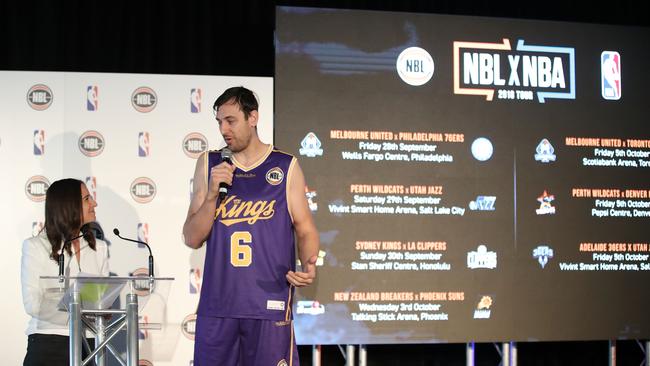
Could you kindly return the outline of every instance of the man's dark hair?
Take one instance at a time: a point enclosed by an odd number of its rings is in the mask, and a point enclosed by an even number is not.
[[[220,107],[224,104],[231,102],[238,104],[246,119],[248,119],[251,112],[257,110],[259,106],[258,101],[254,93],[250,90],[242,86],[237,87],[232,87],[228,89],[215,100],[213,107],[214,112],[216,113]]]

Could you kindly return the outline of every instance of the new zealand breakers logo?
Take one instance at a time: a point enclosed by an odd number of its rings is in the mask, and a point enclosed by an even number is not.
[[[496,90],[498,99],[513,100],[532,100],[536,98],[540,103],[545,103],[545,99],[575,99],[575,48],[565,47],[530,45],[526,45],[524,40],[518,40],[514,51],[509,40],[504,38],[502,43],[491,43],[456,41],[453,46],[454,94],[469,95],[484,95],[487,101],[492,101]]]
[[[152,111],[156,107],[157,101],[157,96],[153,89],[146,87],[138,87],[133,93],[131,99],[132,104],[136,111],[143,113],[147,113]]]
[[[132,183],[130,187],[130,192],[132,197],[136,202],[141,203],[147,203],[151,202],[154,198],[156,193],[156,186],[154,182],[149,178],[145,177],[140,177],[135,179]]]
[[[620,100],[622,91],[621,78],[621,62],[619,53],[614,51],[603,51],[601,55],[601,94],[604,99],[609,100]]]
[[[554,253],[553,249],[546,245],[541,245],[535,248],[534,248],[532,253],[533,257],[534,258],[538,261],[543,269],[548,262],[552,257],[553,259]]]
[[[417,47],[409,47],[401,52],[396,61],[396,67],[398,74],[403,81],[408,84],[414,86],[419,86],[427,83],[432,77],[434,73],[434,63],[430,54],[424,49]]]
[[[44,110],[50,107],[53,101],[53,94],[50,88],[46,85],[41,84],[37,84],[30,88],[27,94],[27,101],[30,107],[35,110],[40,111]]]
[[[88,111],[97,111],[98,109],[98,87],[94,85],[89,85],[91,86],[87,86],[87,101],[86,106]]]
[[[469,203],[470,210],[475,211],[475,210],[482,211],[495,211],[495,206],[496,196],[477,196],[476,200]]]
[[[83,133],[79,139],[78,143],[80,151],[85,155],[89,157],[93,157],[97,156],[102,153],[105,143],[103,136],[99,132],[90,130]]]

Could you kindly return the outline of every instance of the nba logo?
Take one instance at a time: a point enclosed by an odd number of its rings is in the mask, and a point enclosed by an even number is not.
[[[98,87],[93,85],[87,87],[87,110],[90,111],[97,111],[98,105]]]
[[[192,88],[191,91],[190,99],[191,107],[191,113],[200,113],[201,111],[201,98],[202,92],[200,88]]]
[[[96,201],[97,199],[97,192],[96,177],[92,176],[88,177],[86,177],[85,182],[87,188],[92,198]]]
[[[148,157],[150,153],[150,142],[149,133],[147,132],[139,132],[138,139],[138,156],[141,157]]]
[[[190,201],[193,199],[193,182],[194,184],[193,178],[191,178],[189,183],[189,187]]]
[[[45,134],[44,130],[34,130],[33,141],[33,149],[34,155],[44,155],[44,150]]]
[[[145,327],[145,329],[140,328],[139,330],[138,328],[138,339],[141,340],[145,340],[147,339],[149,335]],[[142,324],[146,327],[149,323],[147,314],[140,317],[140,324]]]
[[[149,242],[149,228],[148,223],[138,223],[137,228],[137,240],[140,241],[147,243]],[[142,248],[146,247],[143,245],[138,243],[138,247]]]
[[[621,80],[621,62],[619,53],[614,51],[603,51],[601,54],[601,94],[604,99],[609,100],[620,100],[622,91]]]
[[[44,223],[42,222],[32,222],[32,236],[38,236],[44,227]]]
[[[202,279],[201,270],[198,268],[193,268],[195,269],[190,269],[190,281],[189,286],[190,294],[199,294],[201,291],[201,287]]]

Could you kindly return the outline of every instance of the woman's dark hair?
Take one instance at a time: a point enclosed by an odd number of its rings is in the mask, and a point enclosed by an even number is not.
[[[59,255],[64,241],[74,238],[78,236],[82,224],[83,206],[81,194],[81,189],[82,181],[75,179],[68,178],[59,180],[51,184],[46,193],[45,208],[45,222],[44,227],[48,239],[53,248],[50,256],[54,261],[58,261]],[[96,241],[90,230],[84,230],[84,238],[88,243],[90,247],[94,250],[96,245]],[[72,256],[71,243],[66,243],[65,250]]]
[[[221,106],[232,101],[239,105],[240,109],[244,114],[244,118],[248,119],[251,112],[258,109],[259,105],[255,94],[250,90],[242,86],[237,87],[232,87],[223,92],[223,94],[218,97],[214,103],[213,108],[215,114]]]

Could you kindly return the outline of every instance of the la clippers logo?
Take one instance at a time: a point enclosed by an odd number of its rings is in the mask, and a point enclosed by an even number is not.
[[[87,86],[87,100],[86,107],[88,111],[97,111],[98,109],[98,87],[93,85],[89,86]]]
[[[614,51],[603,51],[601,55],[601,94],[604,99],[609,100],[620,100],[622,91],[621,80],[621,62],[619,53]]]
[[[137,240],[144,242],[148,244],[149,242],[149,227],[148,223],[138,223],[137,228]],[[138,247],[143,248],[146,246],[138,243]]]
[[[190,105],[191,113],[200,113],[201,111],[202,94],[202,90],[199,88],[192,88],[190,94]]]
[[[85,155],[89,157],[93,157],[97,156],[102,153],[105,143],[103,136],[99,132],[90,130],[83,133],[79,139],[78,143],[80,151]]]
[[[150,137],[149,132],[139,132],[138,137],[138,156],[141,157],[148,157],[150,154]]]
[[[203,135],[197,132],[193,132],[185,136],[183,140],[182,147],[184,153],[189,157],[195,159],[208,149],[208,143],[207,138]]]
[[[96,177],[92,176],[88,177],[86,177],[85,182],[86,185],[89,192],[89,193],[93,199],[93,200],[97,201],[97,186]]]
[[[140,87],[135,90],[132,95],[131,100],[133,106],[138,112],[145,113],[151,112],[156,106],[157,102],[157,96],[153,89],[146,87]]]
[[[50,185],[49,181],[46,177],[39,175],[29,178],[25,186],[25,193],[29,199],[35,202],[40,202],[44,201],[46,196],[46,192]]]
[[[492,101],[496,93],[497,99],[514,100],[532,100],[537,99],[539,103],[545,103],[546,99],[575,99],[576,88],[575,81],[575,48],[524,44],[525,40],[518,40],[515,49],[512,49],[510,40],[504,38],[502,43],[491,43],[455,41],[453,45],[453,64],[454,94],[485,96],[487,101]]]
[[[53,101],[53,94],[49,87],[45,85],[41,84],[37,84],[30,88],[27,94],[27,101],[30,107],[35,110],[40,111],[44,110],[50,107]]]
[[[150,178],[144,177],[139,177],[134,180],[131,185],[130,190],[131,195],[134,200],[139,203],[148,203],[152,201],[155,196],[156,192],[156,187],[154,182]]]
[[[194,340],[195,338],[196,322],[196,318],[197,318],[196,314],[190,314],[184,318],[181,324],[181,330],[183,334],[186,338],[190,340]]]
[[[33,149],[34,155],[44,155],[45,151],[44,152],[45,146],[45,134],[44,130],[34,130],[33,141]]]

